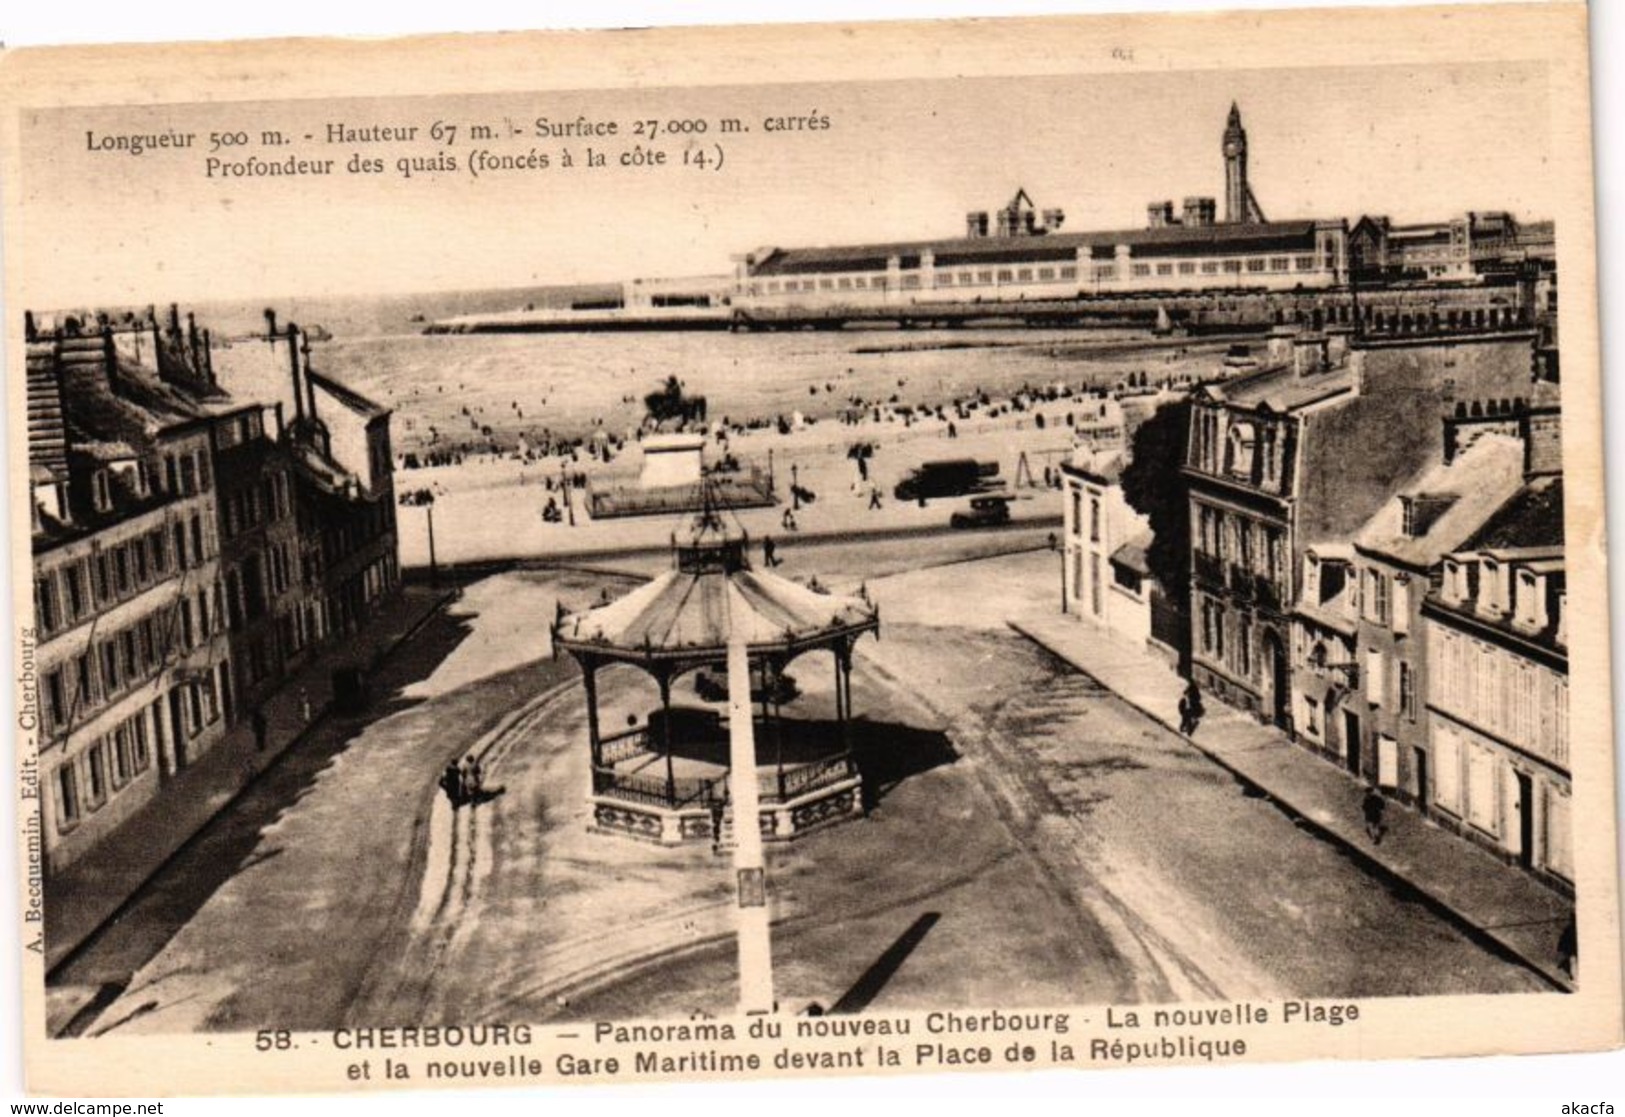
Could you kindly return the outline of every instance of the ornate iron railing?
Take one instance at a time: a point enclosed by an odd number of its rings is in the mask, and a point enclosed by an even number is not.
[[[726,801],[725,776],[708,779],[694,777],[678,777],[669,781],[662,777],[620,773],[598,767],[593,774],[593,793],[671,809],[693,806],[709,806],[713,803]]]
[[[606,765],[613,765],[643,753],[650,751],[647,730],[643,727],[637,727],[600,739],[600,755],[602,763]]]
[[[851,776],[851,763],[848,756],[842,755],[785,771],[780,779],[777,773],[761,781],[763,798],[778,801],[789,801],[817,789],[839,783]]]

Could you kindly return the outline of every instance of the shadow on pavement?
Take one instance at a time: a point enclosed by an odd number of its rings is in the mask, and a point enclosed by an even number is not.
[[[368,727],[419,702],[399,697],[405,688],[429,676],[471,632],[469,621],[438,612],[426,623],[411,643],[381,663],[373,684],[389,697],[373,702],[362,715],[318,721],[246,786],[236,799],[181,847],[153,877],[50,975],[50,984],[122,985],[163,948],[225,882],[281,853],[280,848],[261,848],[264,832],[315,787],[318,778]]]
[[[828,1010],[828,1014],[854,1014],[862,1011],[868,1006],[941,918],[939,912],[927,912],[921,916],[903,932],[859,978],[849,990]]]
[[[886,722],[874,722],[862,717],[852,720],[851,727],[853,755],[861,774],[866,808],[872,808],[904,780],[937,767],[957,762],[959,755],[945,732]]]

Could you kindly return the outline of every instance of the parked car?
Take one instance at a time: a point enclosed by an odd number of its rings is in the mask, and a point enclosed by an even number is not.
[[[1009,507],[1010,497],[1005,495],[984,495],[971,498],[966,508],[954,512],[950,518],[950,526],[954,528],[971,528],[1000,526],[1012,522]]]

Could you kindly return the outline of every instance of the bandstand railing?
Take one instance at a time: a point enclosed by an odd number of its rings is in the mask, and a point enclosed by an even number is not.
[[[761,797],[765,800],[786,801],[797,798],[812,791],[841,782],[852,775],[850,758],[845,754],[787,770],[782,773],[768,773],[760,778]]]
[[[727,773],[711,777],[677,777],[668,782],[662,775],[619,772],[607,767],[596,767],[593,772],[593,793],[669,809],[704,807],[729,801]],[[772,803],[788,802],[814,791],[840,783],[854,775],[850,757],[844,754],[782,771],[758,771],[758,787],[761,801]]]
[[[673,809],[691,806],[710,806],[713,802],[726,802],[726,775],[712,778],[680,777],[668,781],[664,777],[620,773],[597,767],[593,773],[593,790],[595,794],[611,796],[645,804]]]
[[[600,753],[602,764],[613,765],[643,753],[650,751],[647,728],[637,727],[600,739]]]

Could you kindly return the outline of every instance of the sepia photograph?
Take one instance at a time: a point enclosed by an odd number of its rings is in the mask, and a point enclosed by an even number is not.
[[[31,1091],[85,1095],[494,1086],[1589,1050],[1620,1044],[1619,912],[1585,7],[1539,4],[1407,10],[922,23],[22,50],[0,59],[23,1019]],[[199,1052],[182,1070],[152,1065],[162,1051]],[[1308,28],[1340,49],[1297,50]]]

